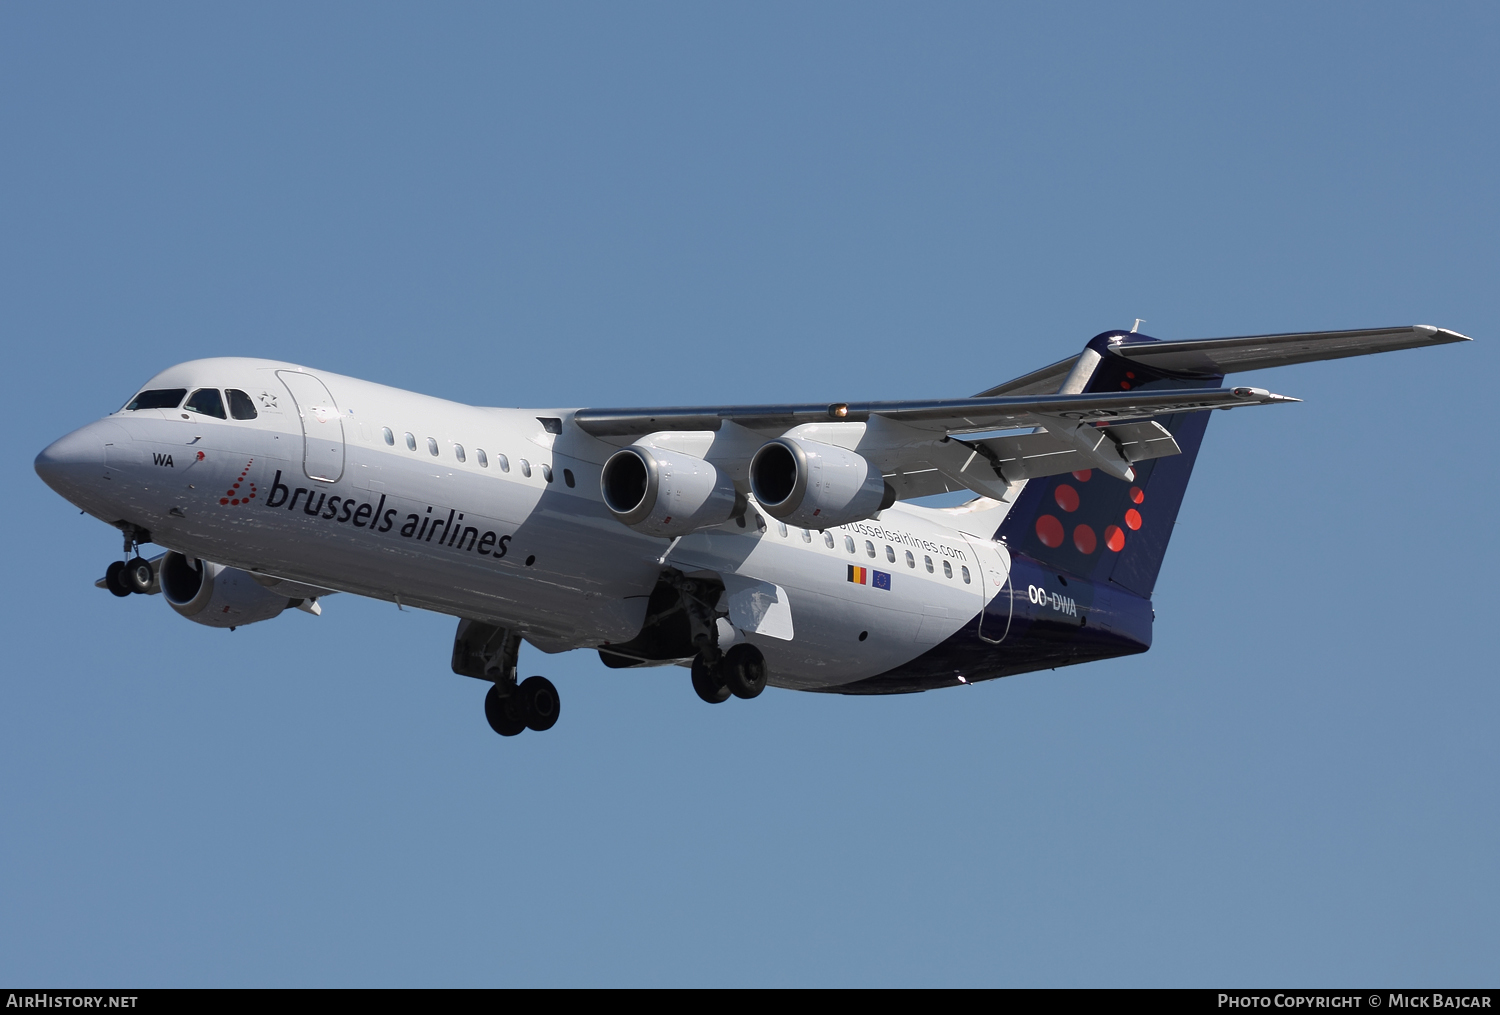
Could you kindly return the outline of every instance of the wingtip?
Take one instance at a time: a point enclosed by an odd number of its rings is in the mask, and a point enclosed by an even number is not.
[[[1467,342],[1473,342],[1473,338],[1451,330],[1429,325],[1414,325],[1413,330],[1423,333],[1436,344],[1451,343],[1462,341]]]

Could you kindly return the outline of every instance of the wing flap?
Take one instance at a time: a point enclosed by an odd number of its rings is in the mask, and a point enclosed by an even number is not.
[[[1009,483],[1100,467],[1098,459],[1064,442],[1051,433],[1043,432],[1004,436],[959,442],[980,451]],[[1135,422],[1100,428],[1119,448],[1120,457],[1130,464],[1182,453],[1170,431],[1155,421]]]
[[[1181,450],[1172,434],[1158,422],[1150,420],[1142,422],[1119,424],[1106,428],[1110,436],[1120,445],[1123,457],[1131,463],[1179,454]]]

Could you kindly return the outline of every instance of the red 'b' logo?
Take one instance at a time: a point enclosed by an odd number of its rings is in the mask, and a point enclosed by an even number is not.
[[[244,469],[231,487],[219,501],[221,505],[247,505],[257,496],[257,488],[255,484],[245,479],[253,463],[253,458],[248,461]],[[248,492],[242,491],[242,487],[248,487]]]

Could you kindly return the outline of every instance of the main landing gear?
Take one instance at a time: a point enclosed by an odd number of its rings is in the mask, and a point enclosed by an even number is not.
[[[484,700],[485,716],[492,729],[501,736],[515,736],[528,729],[540,732],[551,728],[557,721],[560,711],[560,699],[555,686],[543,676],[533,676],[517,683],[517,664],[521,638],[510,630],[471,620],[461,620],[456,634],[451,665],[453,672],[493,682]]]
[[[693,688],[701,699],[711,704],[723,703],[732,695],[744,699],[752,699],[762,692],[766,684],[766,669],[763,655],[754,645],[741,643],[720,654],[715,651],[716,659],[710,659],[708,652],[700,652],[693,660],[691,671]]]
[[[744,699],[754,698],[762,692],[766,684],[766,668],[763,654],[754,645],[744,642],[731,645],[726,651],[719,648],[721,636],[732,630],[713,605],[723,593],[723,587],[685,576],[670,569],[661,576],[676,590],[687,621],[688,636],[696,651],[691,666],[692,687],[701,699],[711,704],[723,703],[732,695]]]
[[[485,715],[492,729],[501,736],[514,736],[528,729],[540,732],[549,729],[556,723],[559,713],[559,697],[553,684],[543,676],[531,676],[518,685],[507,689],[500,683],[496,683],[486,694],[484,705]]]

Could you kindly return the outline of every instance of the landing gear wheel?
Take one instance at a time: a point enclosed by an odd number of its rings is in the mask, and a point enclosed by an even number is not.
[[[560,700],[556,687],[543,676],[531,676],[521,683],[514,696],[519,699],[519,711],[525,718],[525,725],[533,731],[544,731],[554,726],[559,716]]]
[[[139,594],[148,594],[154,579],[154,574],[151,564],[142,557],[137,556],[133,558],[124,565],[122,577],[124,585],[132,592]]]
[[[526,729],[526,721],[521,717],[516,694],[501,696],[499,685],[491,687],[485,698],[485,715],[491,727],[497,734],[507,737],[518,735]]]
[[[732,646],[725,655],[721,664],[721,672],[731,693],[742,699],[750,699],[760,695],[766,684],[766,669],[762,653],[750,643]]]
[[[105,584],[109,591],[117,597],[126,597],[132,594],[132,590],[127,585],[124,578],[125,562],[116,560],[109,565],[104,576]]]
[[[701,654],[693,658],[691,669],[691,677],[693,689],[702,700],[711,704],[717,704],[726,701],[731,695],[730,688],[724,683],[721,668],[710,666]]]

